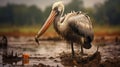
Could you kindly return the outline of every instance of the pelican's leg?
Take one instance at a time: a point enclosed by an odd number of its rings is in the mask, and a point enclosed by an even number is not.
[[[84,42],[84,38],[82,36],[81,40],[82,44],[81,45],[81,50],[80,54],[83,55],[84,53],[83,48]]]
[[[81,55],[85,54],[83,52],[83,45],[81,45]]]
[[[72,52],[72,58],[74,58],[74,51],[73,42],[71,42],[71,46]]]

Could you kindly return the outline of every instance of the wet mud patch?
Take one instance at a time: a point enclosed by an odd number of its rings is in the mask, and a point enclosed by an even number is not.
[[[59,57],[60,59],[60,61],[55,60],[57,58],[53,57],[48,58],[55,61],[53,62],[57,63],[61,63],[62,65],[63,66],[59,65],[51,66],[51,65],[43,63],[39,63],[38,65],[34,65],[31,67],[120,67],[120,58],[118,57],[110,58],[106,58],[106,60],[104,61],[100,61],[102,60],[101,57],[101,53],[100,52],[96,52],[93,54],[91,54],[84,56],[79,55],[81,54],[75,53],[75,57],[73,58],[71,54],[72,53],[61,53]]]
[[[115,57],[113,58],[108,58],[104,61],[100,63],[99,67],[120,67],[120,57]]]
[[[80,51],[80,47],[78,46],[74,46],[75,54],[74,60],[72,57],[71,48],[69,44],[68,44],[64,41],[40,41],[40,46],[39,44],[36,48],[36,43],[34,42],[32,37],[27,37],[29,38],[23,37],[18,38],[10,37],[12,38],[8,38],[8,53],[11,53],[9,52],[14,51],[13,54],[14,57],[16,52],[17,53],[19,58],[20,56],[21,58],[22,54],[28,54],[29,56],[29,63],[24,65],[24,66],[22,65],[22,61],[17,62],[17,64],[12,65],[8,63],[5,64],[5,67],[36,67],[120,67],[120,39],[116,39],[116,41],[112,40],[109,40],[108,41],[106,37],[105,40],[103,38],[104,41],[101,41],[99,40],[95,42],[93,42],[92,48],[87,50],[84,50],[85,53],[89,55],[81,56]],[[0,59],[0,63],[5,63],[2,60],[2,51],[1,49]],[[100,45],[98,52],[96,52],[96,46],[100,44]],[[4,67],[2,66],[4,65],[0,64],[0,67]],[[107,38],[110,39],[112,39],[112,38]],[[101,45],[101,44],[105,44],[103,45]]]
[[[91,55],[92,54],[84,55],[83,56],[78,53],[75,53],[75,57],[73,57],[72,58],[71,53],[65,53],[61,54],[60,59],[61,59],[61,63],[65,66],[70,66],[83,67],[83,66],[86,67],[91,67],[89,66],[94,67],[98,67],[101,60],[101,57],[100,52],[95,52],[95,53]]]

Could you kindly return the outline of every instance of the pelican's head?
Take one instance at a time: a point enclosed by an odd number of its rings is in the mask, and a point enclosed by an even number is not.
[[[64,6],[62,2],[63,1],[58,1],[60,2],[55,2],[52,7],[52,10],[56,11],[57,14],[62,16],[62,15],[64,11]]]
[[[57,16],[62,16],[62,15],[64,11],[64,6],[62,2],[63,1],[58,1],[60,2],[56,2],[53,4],[51,12],[48,18],[40,30],[36,36],[36,38],[39,38],[48,28],[55,19]]]

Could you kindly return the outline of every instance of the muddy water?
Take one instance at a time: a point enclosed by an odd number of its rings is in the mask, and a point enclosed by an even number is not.
[[[29,63],[24,65],[25,66],[31,66],[38,65],[40,63],[42,64],[57,67],[55,66],[63,67],[65,66],[61,64],[61,62],[60,57],[59,57],[61,53],[67,53],[71,52],[71,48],[69,44],[67,42],[63,41],[56,41],[58,42],[52,41],[40,41],[40,45],[38,45],[32,40],[35,38],[31,37],[21,37],[17,38],[13,37],[9,37],[8,40],[8,50],[7,50],[9,54],[12,50],[13,51],[15,56],[15,53],[18,53],[18,57],[19,55],[21,58],[22,54],[28,54],[30,56]],[[115,45],[115,43],[113,42],[108,42],[110,43],[104,43],[108,45],[103,46],[100,46],[99,50],[101,54],[101,60],[102,58],[101,62],[106,60],[108,58],[120,57],[120,43],[119,45]],[[85,50],[83,51],[88,54],[92,54],[96,52],[97,47],[95,45],[99,44],[97,43],[93,43],[93,47],[91,49]],[[80,52],[80,46],[73,46],[75,47],[75,51],[78,52]],[[20,61],[16,64],[18,65],[22,65],[22,61]],[[2,61],[2,57],[0,54],[0,63],[4,62]],[[12,66],[11,65],[11,64],[5,64],[6,67]],[[1,64],[0,64],[0,67],[4,66]],[[1,49],[1,53],[2,55],[2,51]]]

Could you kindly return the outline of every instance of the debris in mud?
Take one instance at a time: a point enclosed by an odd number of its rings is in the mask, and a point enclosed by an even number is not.
[[[51,60],[56,58],[52,57],[49,57],[50,60],[51,58]]]
[[[60,62],[60,61],[55,59],[54,62]]]
[[[66,66],[70,67],[68,66],[72,67],[70,66],[83,67],[120,67],[120,57],[108,58],[107,57],[105,61],[101,61],[101,56],[100,52],[96,52],[92,55],[82,56],[77,53],[76,53],[74,58],[72,58],[71,53],[69,53],[65,54],[67,53],[61,54],[60,59],[61,59],[61,63],[66,67]]]
[[[43,60],[47,58],[45,57],[30,57],[30,59],[36,59]]]
[[[120,40],[119,37],[115,37],[115,41],[116,45],[120,44]]]
[[[22,58],[20,56],[19,58],[16,52],[14,57],[14,55],[13,50],[9,55],[5,50],[4,53],[2,55],[2,60],[4,64],[13,64],[13,63],[17,64],[17,62],[22,60]]]
[[[101,57],[100,52],[96,52],[92,55],[82,56],[80,56],[77,52],[74,58],[71,57],[71,53],[65,54],[63,54],[60,56],[61,62],[64,66],[75,66],[80,67],[81,66],[88,67],[92,66],[91,67],[95,66],[93,67],[98,67],[99,63],[100,63]]]
[[[99,67],[120,67],[120,57],[116,57],[112,58],[106,58],[108,59],[100,63]]]
[[[0,48],[5,49],[7,49],[8,45],[8,41],[6,36],[2,35],[4,36],[0,36]]]
[[[55,66],[46,65],[42,63],[40,63],[37,65],[34,64],[32,67],[53,67]],[[54,67],[60,67],[58,65]]]

